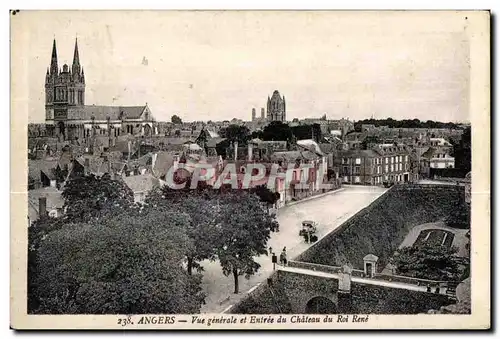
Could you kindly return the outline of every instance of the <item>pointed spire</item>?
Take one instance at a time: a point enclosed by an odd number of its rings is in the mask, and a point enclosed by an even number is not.
[[[77,37],[75,40],[74,54],[73,61],[73,65],[80,65],[79,56],[78,48]]]
[[[78,46],[77,39],[76,37],[75,41],[74,54],[72,68],[72,72],[74,77],[76,77],[79,73],[80,75],[80,66]]]
[[[58,73],[58,67],[57,54],[56,41],[54,38],[53,42],[53,46],[51,60],[50,73],[53,74],[57,75]]]

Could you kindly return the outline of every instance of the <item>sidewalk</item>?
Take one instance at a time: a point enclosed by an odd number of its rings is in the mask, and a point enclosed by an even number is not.
[[[287,203],[282,207],[280,209],[298,204],[304,202],[309,201],[314,199],[319,198],[335,193],[345,190],[345,188],[341,187],[339,188],[334,190],[319,194],[315,195],[299,200],[295,201],[291,201],[288,203]]]

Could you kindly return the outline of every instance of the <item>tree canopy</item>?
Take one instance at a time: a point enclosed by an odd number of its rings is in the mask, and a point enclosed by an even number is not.
[[[293,138],[293,134],[292,130],[288,124],[277,121],[273,121],[265,127],[262,132],[262,139],[265,141],[286,141],[290,142]]]
[[[229,126],[220,130],[219,133],[220,136],[227,139],[230,143],[234,142],[238,142],[239,145],[246,145],[248,140],[250,136],[250,132],[248,128],[249,127],[238,125],[232,124],[234,125],[229,125]]]
[[[279,199],[280,198],[280,194],[276,192],[272,192],[266,185],[260,185],[250,189],[251,192],[255,194],[259,197],[261,202],[265,204],[267,206],[271,206],[275,204]]]
[[[312,139],[318,143],[322,136],[321,128],[319,124],[311,124],[309,125],[305,125],[293,126],[291,129],[293,134],[296,138],[297,140]]]
[[[259,270],[260,266],[254,259],[255,256],[259,256],[267,253],[267,242],[270,238],[270,233],[276,225],[274,218],[263,207],[259,202],[259,198],[255,194],[250,194],[246,191],[235,191],[233,190],[221,195],[221,200],[222,206],[218,227],[220,227],[220,237],[217,249],[217,253],[223,272],[226,276],[233,275],[235,285],[234,288],[234,293],[239,293],[239,276],[243,275],[248,278]]]
[[[463,132],[461,140],[457,143],[453,143],[453,155],[455,158],[455,168],[463,169],[465,172],[469,172],[471,169],[471,128],[467,127]]]
[[[83,223],[68,224],[63,227],[48,234],[40,245],[37,261],[36,283],[40,306],[36,312],[48,314],[120,314],[171,313],[198,313],[204,298],[200,285],[202,276],[188,274],[184,268],[184,249],[194,247],[186,232],[190,220],[186,214],[157,209],[154,213],[149,213],[136,211],[91,225]]]
[[[105,174],[99,178],[93,174],[86,176],[77,176],[70,179],[65,186],[62,195],[65,201],[64,205],[65,211],[65,219],[70,222],[88,222],[95,219],[113,214],[118,214],[127,209],[133,204],[133,193],[127,185],[123,181],[117,180],[112,180],[109,174]]]
[[[441,122],[429,120],[425,121],[421,121],[418,119],[410,119],[396,120],[391,118],[383,119],[366,119],[360,120],[355,122],[354,126],[356,131],[361,132],[361,125],[366,124],[377,126],[387,126],[390,128],[446,128],[451,129],[460,128],[457,124],[450,122]]]
[[[177,124],[182,124],[182,120],[179,116],[175,115],[172,115],[171,120],[172,123]]]
[[[425,244],[418,246],[406,247],[399,249],[390,262],[395,266],[397,274],[399,274],[423,279],[438,280],[457,281],[461,278],[460,258],[456,256],[457,248],[453,247],[440,246],[434,244],[430,245]]]

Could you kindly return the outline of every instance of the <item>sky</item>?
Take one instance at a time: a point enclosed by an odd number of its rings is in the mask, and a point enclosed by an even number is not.
[[[276,90],[286,97],[287,119],[319,117],[326,114],[329,119],[347,118],[357,120],[373,117],[377,118],[412,119],[448,121],[469,121],[469,90],[470,76],[467,19],[458,14],[447,16],[438,13],[374,12],[319,12],[303,11],[281,12],[272,11],[254,12],[85,11],[24,11],[17,16],[11,35],[23,34],[24,39],[12,39],[13,43],[23,44],[28,72],[28,105],[30,122],[44,122],[44,88],[45,74],[50,62],[53,39],[56,38],[59,66],[72,63],[74,44],[77,36],[81,63],[85,72],[86,85],[85,104],[139,106],[147,103],[156,119],[168,122],[174,113],[186,121],[239,119],[250,120],[252,107],[260,114],[260,108],[265,107],[267,99]]]

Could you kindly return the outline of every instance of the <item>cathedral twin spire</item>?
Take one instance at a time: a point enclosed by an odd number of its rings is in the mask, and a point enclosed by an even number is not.
[[[83,74],[83,69],[80,64],[78,46],[77,39],[75,39],[75,43],[73,61],[71,71],[74,76],[81,75],[83,78],[84,72]],[[61,72],[58,67],[57,49],[56,45],[56,41],[54,38],[52,52],[50,69],[47,70],[47,75],[56,76]]]

